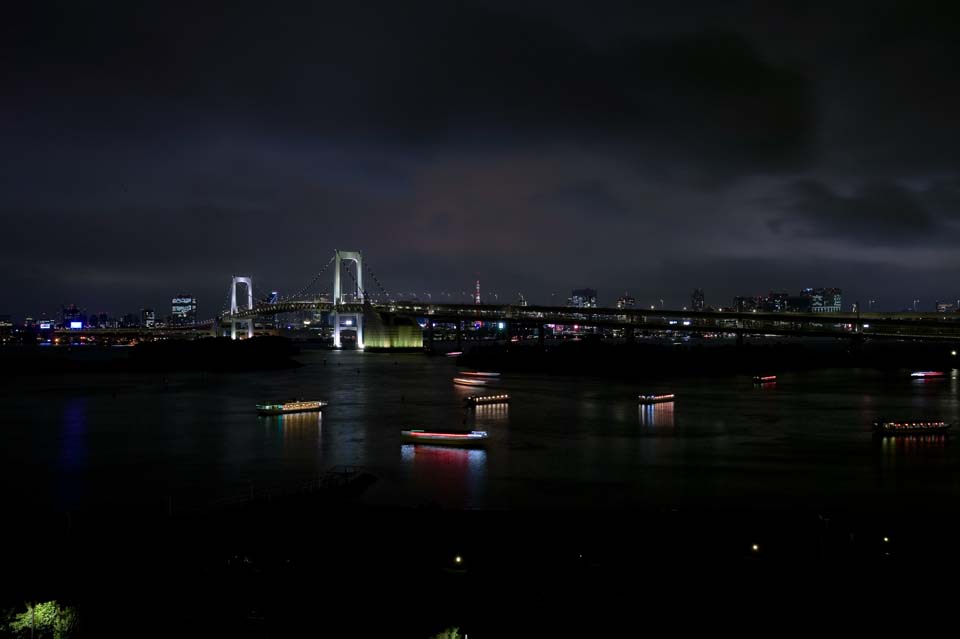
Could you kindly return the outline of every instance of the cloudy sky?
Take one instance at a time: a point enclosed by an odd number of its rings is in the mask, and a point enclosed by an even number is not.
[[[521,292],[534,303],[567,297],[571,288],[596,287],[604,304],[627,290],[642,303],[688,304],[691,288],[704,287],[708,304],[727,305],[733,295],[840,285],[847,301],[875,299],[885,309],[960,297],[960,81],[960,9],[956,3],[894,2],[835,3],[705,2],[409,2],[22,3],[0,23],[4,52],[0,66],[0,313],[54,313],[64,302],[118,314],[151,305],[163,311],[178,290],[197,294],[204,317],[221,306],[232,274],[250,274],[256,285],[290,292],[306,284],[337,249],[359,249],[389,291],[464,292],[476,277],[506,300]]]

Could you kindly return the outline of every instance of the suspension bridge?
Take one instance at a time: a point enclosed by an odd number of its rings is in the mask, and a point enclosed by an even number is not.
[[[360,251],[335,250],[333,255],[308,284],[290,295],[255,298],[252,277],[233,276],[228,294],[229,306],[214,322],[215,329],[236,338],[254,336],[254,319],[304,311],[327,313],[332,323],[333,346],[342,347],[341,332],[347,328],[356,331],[358,348],[363,348],[371,335],[376,334],[378,345],[392,346],[389,328],[397,326],[396,319],[416,320],[417,329],[424,327],[421,339],[432,340],[435,325],[454,326],[459,341],[466,325],[478,322],[495,322],[506,327],[506,334],[521,327],[534,330],[542,344],[548,329],[560,326],[575,326],[620,329],[627,340],[633,340],[638,333],[710,333],[735,334],[740,340],[745,335],[763,335],[960,341],[960,314],[916,313],[773,313],[647,309],[592,308],[503,304],[457,303],[394,300],[366,264]],[[314,289],[332,268],[332,294],[318,294]],[[371,295],[364,286],[364,273],[375,283],[377,291]],[[240,286],[246,286],[245,303],[239,303],[237,293]],[[349,281],[344,283],[343,274],[348,274]]]

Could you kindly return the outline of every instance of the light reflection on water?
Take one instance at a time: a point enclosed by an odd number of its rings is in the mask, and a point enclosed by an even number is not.
[[[672,428],[674,427],[674,402],[664,402],[655,404],[639,405],[639,421],[641,426]]]
[[[401,462],[405,470],[410,473],[414,482],[420,486],[420,490],[429,495],[445,507],[474,507],[479,506],[477,499],[486,474],[487,452],[482,449],[467,449],[415,444],[403,444],[401,448]]]
[[[304,353],[304,368],[216,375],[173,374],[168,385],[148,376],[114,374],[91,381],[83,377],[18,379],[0,391],[4,405],[5,447],[0,472],[13,505],[50,508],[75,499],[94,503],[119,490],[145,500],[175,492],[223,497],[252,482],[255,487],[300,481],[344,464],[365,466],[381,480],[363,496],[366,502],[412,505],[441,500],[453,506],[537,507],[547,503],[583,507],[603,497],[603,482],[627,483],[646,498],[677,502],[697,493],[741,499],[770,494],[799,499],[910,501],[917,494],[937,492],[960,498],[960,486],[949,473],[960,466],[960,449],[941,436],[873,442],[871,425],[878,416],[959,421],[958,378],[924,383],[867,370],[813,371],[779,375],[775,393],[755,389],[750,378],[671,379],[669,389],[683,401],[638,407],[636,396],[651,386],[628,381],[505,373],[495,390],[511,394],[511,403],[465,408],[462,398],[477,391],[452,385],[457,366],[451,359],[325,351]],[[486,430],[490,435],[486,451],[403,447],[398,432],[406,428]],[[252,407],[259,397],[307,396],[330,401],[324,412],[258,417]]]
[[[319,447],[321,442],[322,428],[322,411],[311,412],[293,413],[285,415],[258,416],[267,430],[273,437],[281,442],[284,448],[295,445],[299,445],[312,443]]]

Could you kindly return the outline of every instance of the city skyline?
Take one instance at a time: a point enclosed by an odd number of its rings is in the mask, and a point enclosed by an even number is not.
[[[954,80],[956,11],[915,3],[879,2],[866,14],[853,7],[807,5],[794,14],[762,3],[659,5],[609,4],[604,11],[587,11],[575,3],[426,3],[409,8],[376,3],[364,9],[305,5],[283,11],[238,2],[227,12],[200,8],[188,16],[168,5],[74,7],[70,5],[19,5],[2,29],[17,63],[4,78],[0,282],[14,315],[72,302],[117,313],[159,303],[182,288],[217,306],[231,273],[248,273],[270,290],[296,290],[318,270],[335,247],[361,248],[389,290],[468,290],[476,274],[501,291],[522,291],[531,302],[549,303],[551,292],[586,286],[636,297],[682,307],[693,287],[705,289],[711,303],[775,288],[792,291],[826,282],[843,288],[849,301],[874,299],[889,310],[955,296],[960,186],[955,156],[960,130],[953,121],[960,92]]]

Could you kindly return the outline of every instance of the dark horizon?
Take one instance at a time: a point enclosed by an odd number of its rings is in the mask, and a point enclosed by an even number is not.
[[[646,5],[514,2],[373,4],[360,8],[296,2],[279,10],[248,2],[182,9],[159,3],[82,6],[53,2],[16,7],[0,29],[7,46],[0,113],[3,238],[0,248],[0,284],[7,300],[0,313],[37,316],[70,304],[116,316],[150,306],[162,316],[179,291],[196,295],[201,318],[219,311],[232,274],[252,275],[257,290],[295,291],[310,280],[336,249],[360,250],[388,291],[470,292],[474,278],[509,302],[522,292],[533,305],[566,300],[573,288],[595,288],[605,306],[626,290],[642,305],[686,306],[693,288],[704,288],[708,305],[727,307],[735,296],[812,287],[842,287],[844,303],[898,311],[920,298],[920,311],[960,297],[952,278],[960,264],[954,246],[960,237],[960,192],[957,64],[960,9],[941,2],[877,2],[864,7],[750,2]]]

